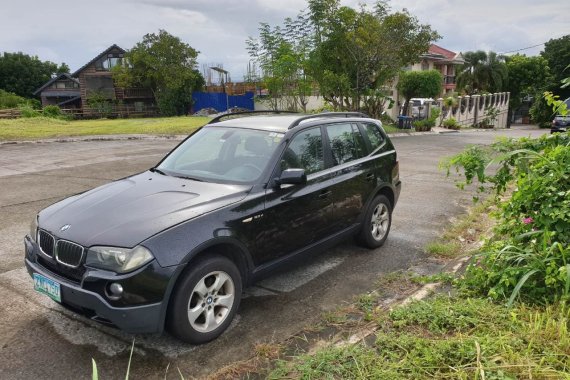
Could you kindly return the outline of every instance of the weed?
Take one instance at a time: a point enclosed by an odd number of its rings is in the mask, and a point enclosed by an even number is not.
[[[444,242],[435,242],[431,242],[427,244],[424,249],[428,253],[434,255],[448,257],[453,257],[457,256],[460,251],[460,244],[454,241]]]

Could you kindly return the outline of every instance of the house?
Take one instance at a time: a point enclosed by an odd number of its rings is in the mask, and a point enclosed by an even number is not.
[[[420,61],[408,68],[414,71],[426,70],[430,70],[434,69],[439,71],[443,77],[441,96],[456,90],[456,66],[465,64],[464,58],[461,53],[456,53],[439,46],[435,44],[431,44],[428,50],[428,52],[420,56]]]
[[[62,73],[51,79],[41,87],[34,92],[34,95],[40,95],[42,106],[52,105],[56,105],[62,108],[70,108],[74,109],[81,108],[80,83],[77,79],[66,73]]]
[[[39,94],[42,101],[42,106],[56,104],[65,109],[70,108],[76,108],[80,110],[82,115],[88,116],[94,113],[90,100],[96,98],[100,101],[107,101],[112,107],[112,113],[124,115],[135,114],[153,114],[156,109],[152,92],[148,89],[142,88],[125,88],[117,87],[113,80],[111,69],[124,60],[125,50],[114,44],[71,74],[61,74],[57,77],[52,79],[34,93]]]

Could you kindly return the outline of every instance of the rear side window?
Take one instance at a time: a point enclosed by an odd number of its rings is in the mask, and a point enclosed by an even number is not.
[[[303,131],[295,136],[294,137],[284,153],[281,163],[282,170],[293,168],[300,168],[304,169],[306,174],[310,174],[324,169],[324,161],[321,131],[319,127]]]
[[[369,124],[364,124],[364,128],[371,145],[371,147],[373,151],[379,147],[384,141],[384,137],[380,131],[379,127],[377,125],[367,123]]]
[[[329,138],[330,148],[332,153],[333,165],[339,165],[366,156],[366,149],[364,140],[356,125],[347,123],[340,123],[325,126]]]

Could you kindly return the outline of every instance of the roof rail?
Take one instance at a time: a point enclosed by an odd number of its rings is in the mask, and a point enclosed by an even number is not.
[[[302,121],[315,118],[324,117],[347,117],[345,118],[354,117],[359,117],[368,118],[369,116],[361,112],[322,112],[322,113],[304,116],[297,119],[289,125],[288,129],[291,129],[299,125]]]
[[[234,116],[245,116],[255,114],[276,114],[287,113],[292,114],[299,113],[294,111],[274,110],[258,110],[256,111],[249,111],[229,113],[226,113],[218,116],[209,121],[207,124],[211,124],[216,123],[220,121],[225,118],[231,118]]]

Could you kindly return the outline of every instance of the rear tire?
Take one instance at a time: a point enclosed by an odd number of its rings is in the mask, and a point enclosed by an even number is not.
[[[390,230],[392,217],[392,207],[388,199],[383,195],[379,195],[374,198],[365,214],[361,230],[356,237],[356,241],[363,246],[371,249],[379,247],[383,245],[387,238]]]
[[[205,343],[214,339],[221,335],[231,323],[240,304],[242,289],[242,282],[240,272],[232,261],[221,255],[213,254],[189,263],[189,270],[184,273],[176,285],[173,294],[167,317],[167,328],[175,337],[188,343],[197,344]]]

